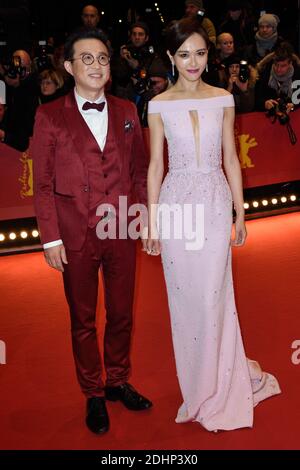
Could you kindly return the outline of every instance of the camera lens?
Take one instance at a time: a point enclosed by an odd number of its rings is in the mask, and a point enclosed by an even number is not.
[[[240,63],[240,67],[239,80],[243,83],[247,82],[247,81],[249,78],[249,73],[248,62],[245,60],[241,60]]]

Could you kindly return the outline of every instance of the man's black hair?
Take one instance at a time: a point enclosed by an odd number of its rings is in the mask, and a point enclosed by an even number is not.
[[[66,40],[64,47],[64,59],[67,60],[73,59],[74,51],[74,45],[77,41],[87,39],[96,39],[102,42],[107,48],[110,56],[112,52],[110,44],[108,39],[106,35],[102,30],[97,28],[93,29],[84,28],[80,28],[71,33],[70,35]]]

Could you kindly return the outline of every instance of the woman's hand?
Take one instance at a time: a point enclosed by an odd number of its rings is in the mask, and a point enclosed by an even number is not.
[[[247,236],[247,232],[245,224],[244,218],[237,218],[235,222],[235,236],[233,240],[232,241],[232,246],[243,246],[245,243]]]
[[[231,92],[232,92],[233,86],[234,83],[242,92],[246,92],[248,88],[248,79],[246,82],[242,82],[239,80],[239,76],[235,74],[231,74],[229,78],[227,90]]]

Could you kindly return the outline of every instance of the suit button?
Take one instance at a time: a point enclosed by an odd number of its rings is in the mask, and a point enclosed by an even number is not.
[[[104,178],[107,178],[108,175],[106,174],[104,174]]]
[[[103,156],[102,159],[102,161],[105,161],[106,159],[107,158]]]
[[[109,195],[109,191],[106,190],[105,193],[105,195]]]
[[[84,192],[88,192],[88,187],[84,187]]]

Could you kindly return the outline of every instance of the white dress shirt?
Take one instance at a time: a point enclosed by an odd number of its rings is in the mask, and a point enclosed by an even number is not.
[[[98,104],[104,101],[106,103],[102,113],[95,109],[83,110],[82,109],[83,104],[88,100],[80,96],[77,92],[75,87],[74,93],[78,108],[79,111],[88,126],[96,141],[101,150],[103,151],[105,144],[107,135],[108,125],[108,115],[107,102],[104,94],[99,97],[94,103]],[[51,242],[50,242],[43,245],[43,249],[47,249],[64,243],[62,240],[56,240]]]

